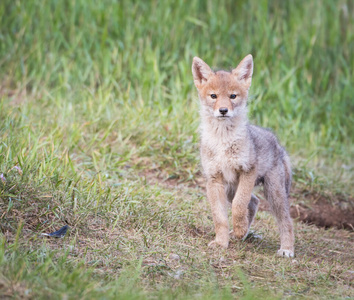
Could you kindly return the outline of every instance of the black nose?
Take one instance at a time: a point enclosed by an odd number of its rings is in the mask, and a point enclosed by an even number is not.
[[[228,108],[222,107],[220,109],[219,107],[219,112],[223,115],[224,115],[228,112]]]

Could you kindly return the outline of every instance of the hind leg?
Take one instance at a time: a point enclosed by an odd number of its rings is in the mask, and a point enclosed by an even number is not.
[[[294,257],[294,237],[292,220],[290,216],[290,207],[285,187],[285,182],[284,177],[280,176],[279,177],[279,173],[275,172],[277,174],[269,174],[265,180],[264,189],[265,195],[267,199],[276,218],[277,223],[279,228],[281,246],[277,253],[279,255],[285,257]]]

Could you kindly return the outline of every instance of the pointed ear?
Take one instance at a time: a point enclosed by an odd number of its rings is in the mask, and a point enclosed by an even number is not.
[[[248,90],[251,85],[253,70],[253,58],[251,54],[249,54],[242,60],[236,68],[232,70],[232,74],[234,74],[237,78],[237,80],[244,84]]]
[[[201,59],[197,57],[193,57],[192,71],[195,85],[198,89],[204,83],[205,83],[212,74],[213,73],[210,67]]]

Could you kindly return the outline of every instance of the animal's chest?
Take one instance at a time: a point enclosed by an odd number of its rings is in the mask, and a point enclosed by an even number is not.
[[[241,171],[244,171],[248,169],[248,160],[249,155],[245,146],[239,143],[234,142],[232,143],[221,143],[207,146],[208,150],[208,157],[202,158],[203,167],[207,175],[212,175],[222,172],[225,182],[235,182],[237,178],[237,174]]]

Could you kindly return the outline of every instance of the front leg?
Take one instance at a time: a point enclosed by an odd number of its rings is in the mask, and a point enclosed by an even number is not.
[[[217,175],[207,180],[207,197],[210,203],[216,234],[215,240],[211,242],[208,246],[211,247],[218,245],[224,248],[227,248],[229,243],[229,228],[227,210],[227,200],[225,190],[223,183],[223,179],[221,174]]]
[[[252,193],[257,175],[255,168],[246,173],[241,173],[239,179],[239,183],[238,188],[232,203],[232,211],[233,229],[233,233],[236,238],[240,239],[244,238],[247,234],[249,229],[250,224],[253,220],[249,220],[249,216],[251,212],[249,212],[249,205],[252,195]],[[254,212],[253,216],[250,216],[253,219],[255,212]]]

